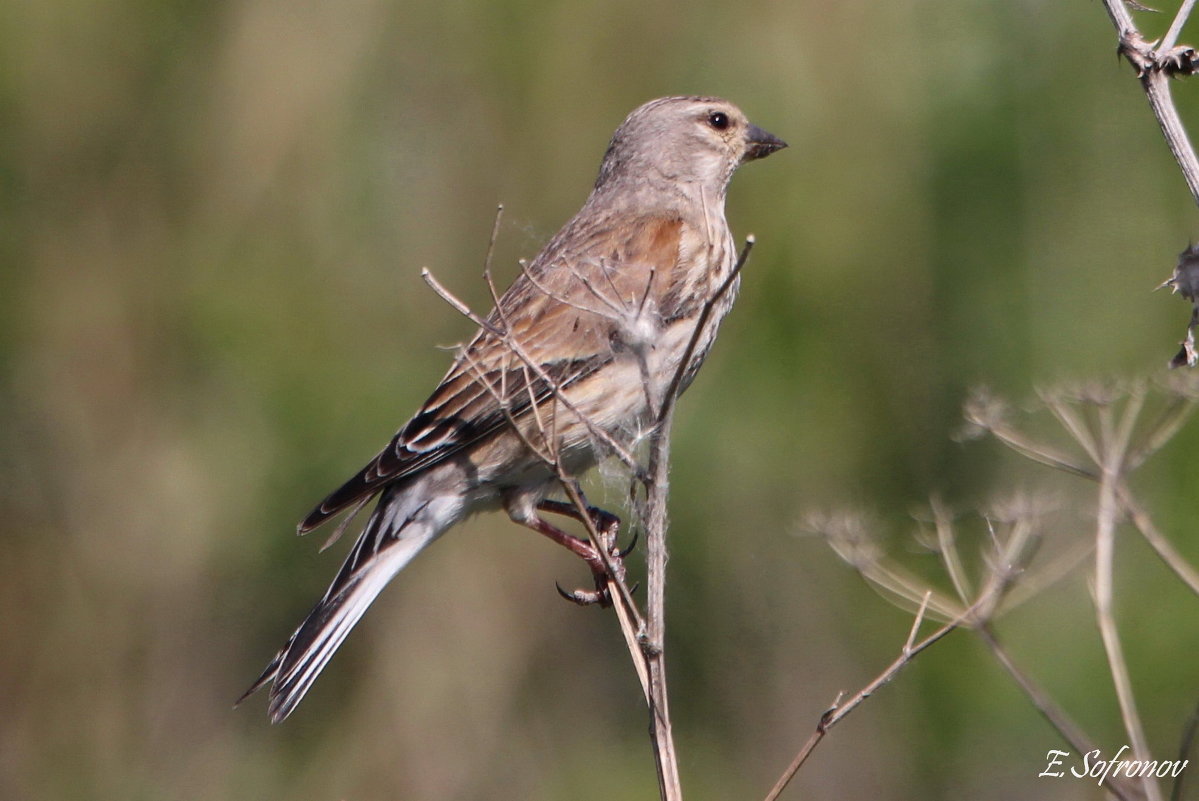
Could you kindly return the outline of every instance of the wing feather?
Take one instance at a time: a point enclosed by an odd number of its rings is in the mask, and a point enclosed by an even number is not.
[[[560,391],[594,373],[613,360],[619,337],[619,309],[633,309],[649,297],[660,303],[682,279],[679,261],[682,220],[670,217],[636,218],[613,216],[581,229],[582,214],[564,228],[507,291],[489,317],[490,325],[510,332],[511,337],[551,381],[544,380],[515,355],[506,340],[484,329],[478,331],[421,409],[361,471],[326,498],[298,525],[300,533],[307,532],[393,483],[400,482],[463,451],[509,425],[509,417],[519,420]]]

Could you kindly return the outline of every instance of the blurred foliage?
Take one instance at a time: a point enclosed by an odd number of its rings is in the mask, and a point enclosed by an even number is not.
[[[0,7],[0,470],[5,555],[0,574],[0,799],[651,798],[654,784],[642,701],[612,620],[557,602],[552,583],[586,580],[572,559],[497,518],[476,519],[430,551],[381,598],[291,721],[271,728],[257,698],[234,713],[229,707],[324,588],[339,559],[290,534],[310,505],[361,465],[423,399],[469,326],[418,280],[423,265],[476,306],[487,305],[480,267],[496,202],[507,208],[496,264],[509,277],[583,201],[610,133],[632,107],[662,93],[726,95],[793,147],[735,177],[728,208],[735,231],[758,236],[740,300],[707,367],[679,408],[674,451],[671,664],[684,785],[694,800],[761,797],[839,690],[855,690],[891,660],[907,634],[907,617],[881,602],[819,540],[795,536],[795,521],[810,508],[860,505],[888,518],[903,550],[906,516],[936,491],[963,510],[1046,477],[991,444],[954,442],[968,388],[984,382],[1018,398],[1040,383],[1085,375],[1152,376],[1163,371],[1190,314],[1184,302],[1153,292],[1194,232],[1194,208],[1098,3],[963,2],[510,2],[11,0]],[[793,798],[1098,798],[1094,787],[1035,778],[1058,741],[976,642],[951,636],[836,730],[799,777]],[[1195,694],[1196,599],[1170,584],[1153,556],[1131,539],[1120,548],[1119,613],[1154,747],[1169,756]],[[1020,660],[1114,751],[1123,737],[1080,572],[1000,625]],[[1199,429],[1190,425],[1139,477],[1140,492],[1182,551],[1198,560]],[[1184,116],[1196,122],[1195,85],[1176,85]]]

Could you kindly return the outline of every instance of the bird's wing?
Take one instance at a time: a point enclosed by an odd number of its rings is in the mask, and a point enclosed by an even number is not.
[[[437,464],[488,437],[578,381],[594,373],[613,359],[614,340],[620,324],[619,315],[668,296],[677,277],[683,222],[673,217],[614,218],[597,225],[580,216],[560,232],[505,294],[487,320],[494,330],[510,332],[505,338],[485,328],[479,331],[417,414],[401,428],[388,445],[356,475],[320,503],[298,526],[301,533],[314,529],[342,511],[363,504],[383,488]],[[525,358],[515,353],[510,341],[517,342]]]

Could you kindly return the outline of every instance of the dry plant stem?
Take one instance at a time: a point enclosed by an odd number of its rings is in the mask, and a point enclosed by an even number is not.
[[[1161,419],[1152,429],[1148,440],[1139,448],[1128,453],[1116,489],[1116,497],[1138,531],[1168,567],[1195,593],[1199,595],[1199,574],[1156,527],[1149,515],[1132,494],[1123,475],[1139,466],[1180,428],[1192,412],[1193,404],[1180,402],[1164,412]],[[1101,473],[1073,462],[1065,455],[1055,452],[1024,435],[1013,427],[1005,425],[993,425],[990,429],[999,440],[1015,451],[1035,461],[1090,480],[1102,481]],[[1102,455],[1097,452],[1093,439],[1073,410],[1063,411],[1064,403],[1051,402],[1047,405],[1063,425],[1088,452],[1097,464],[1102,464]]]
[[[660,427],[678,399],[679,388],[698,341],[716,304],[738,278],[756,241],[754,235],[750,234],[746,238],[742,251],[730,273],[702,309],[694,330],[663,400],[663,407],[659,415],[658,423]]]
[[[1195,404],[1191,399],[1183,397],[1174,397],[1152,425],[1148,428],[1148,433],[1136,448],[1131,449],[1126,460],[1126,473],[1136,469],[1174,437],[1194,412]]]
[[[1078,753],[1089,753],[1096,750],[1096,746],[1062,709],[1056,705],[1046,692],[1016,665],[1008,653],[997,640],[989,623],[983,623],[975,629],[995,658],[1009,674],[1034,706],[1050,724],[1071,746]],[[1105,788],[1121,801],[1138,801],[1142,796],[1129,785],[1129,779],[1109,777],[1105,781]]]
[[[1161,70],[1153,70],[1142,77],[1142,83],[1154,114],[1157,119],[1171,151],[1179,165],[1195,202],[1199,205],[1199,161],[1187,135],[1171,96],[1169,81],[1169,76]]]
[[[651,439],[650,461],[646,491],[644,524],[647,544],[647,625],[640,644],[649,679],[650,729],[654,746],[661,798],[665,801],[681,801],[682,794],[669,710],[664,643],[665,631],[665,571],[667,552],[665,539],[668,524],[666,504],[669,488],[668,468],[670,447],[669,429],[674,414],[668,410],[664,419],[660,420]]]
[[[650,439],[649,467],[647,471],[645,514],[648,570],[647,575],[647,624],[644,646],[648,655],[661,654],[664,645],[665,567],[667,556],[665,541],[667,522],[666,502],[668,495],[669,437],[674,411],[682,381],[695,349],[715,305],[728,290],[739,275],[756,240],[750,234],[730,274],[703,306],[687,346],[665,394]]]
[[[627,585],[617,573],[612,563],[609,549],[612,543],[606,543],[597,530],[587,510],[587,505],[574,481],[566,477],[560,463],[555,465],[559,475],[559,479],[569,500],[579,512],[589,537],[604,561],[607,577],[607,587],[615,609],[624,639],[647,701],[652,704],[647,666],[639,641],[639,637],[645,625]]]
[[[1090,459],[1098,466],[1102,460],[1099,444],[1083,414],[1068,402],[1060,398],[1041,395],[1050,411],[1067,431],[1084,450]]]
[[[972,595],[973,591],[959,556],[954,537],[950,513],[937,497],[930,500],[941,557],[959,598],[965,604]],[[929,593],[925,594],[924,605],[928,603]]]
[[[1115,532],[1121,509],[1117,495],[1133,421],[1140,410],[1139,396],[1134,395],[1129,400],[1118,430],[1114,423],[1112,406],[1104,406],[1099,409],[1103,456],[1101,467],[1096,543],[1094,590],[1094,604],[1098,624],[1130,746],[1136,759],[1147,760],[1151,759],[1146,736],[1136,706],[1128,670],[1115,621],[1113,605],[1113,580]],[[1161,801],[1160,788],[1150,776],[1142,782],[1147,801]]]
[[[1116,488],[1117,498],[1136,529],[1162,560],[1195,594],[1199,595],[1199,574],[1174,547],[1164,535],[1157,529],[1148,513],[1132,494],[1126,483],[1122,481]]]
[[[998,640],[989,622],[999,600],[1003,598],[1019,573],[1019,565],[1032,529],[1025,521],[1017,522],[1003,545],[997,548],[996,562],[975,606],[977,613],[975,630],[996,658],[1042,715],[1078,753],[1088,753],[1095,750],[1095,746],[1069,717],[1032,679],[1019,669]],[[947,533],[940,535],[946,567],[957,560],[956,547],[944,511],[934,505],[934,513]],[[1108,778],[1108,789],[1122,801],[1134,801],[1141,797],[1125,780]]]
[[[670,717],[664,644],[665,638],[665,571],[667,559],[666,534],[668,526],[667,506],[669,479],[670,434],[674,410],[684,375],[715,306],[736,280],[745,264],[755,241],[752,235],[747,237],[745,245],[729,275],[705,303],[678,366],[662,399],[662,405],[650,435],[649,463],[644,483],[645,497],[642,516],[646,537],[647,583],[646,627],[640,643],[648,674],[651,719],[650,728],[654,746],[661,798],[665,801],[681,801],[682,794]],[[647,383],[646,389],[647,399],[654,396]]]
[[[1163,52],[1171,50],[1176,44],[1181,33],[1182,28],[1188,19],[1194,7],[1196,0],[1184,0],[1179,9],[1167,33],[1163,38],[1158,48]]]
[[[549,386],[558,401],[580,420],[588,429],[589,433],[608,449],[635,475],[642,474],[639,465],[629,452],[583,414],[564,396],[556,382],[530,357],[520,344],[505,331],[501,330],[474,312],[440,283],[426,267],[421,270],[421,277],[439,296],[456,310],[492,335],[502,340],[523,363],[529,369]]]
[[[1184,2],[1161,46],[1155,50],[1144,40],[1136,26],[1123,0],[1102,0],[1107,12],[1117,30],[1122,51],[1137,70],[1152,109],[1169,147],[1180,167],[1195,202],[1199,205],[1199,162],[1171,98],[1168,75],[1157,59],[1172,48],[1193,5],[1191,0]]]
[[[1034,461],[1068,473],[1093,480],[1098,478],[1094,470],[1080,465],[1068,456],[1037,442],[1013,427],[1005,424],[995,424],[987,427],[1001,442],[1016,452]]]
[[[899,672],[919,654],[943,638],[975,614],[977,604],[917,643],[913,642],[925,614],[923,605],[917,615],[901,653],[883,672],[843,704],[839,695],[830,708],[823,713],[814,731],[766,797],[764,801],[776,801],[784,790],[830,729],[879,689],[894,679]]]

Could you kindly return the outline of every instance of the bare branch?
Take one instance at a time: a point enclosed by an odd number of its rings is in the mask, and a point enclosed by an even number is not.
[[[1086,422],[1079,413],[1077,408],[1056,393],[1043,391],[1038,394],[1047,407],[1059,422],[1083,449],[1096,465],[1100,464],[1101,456],[1096,439]]]
[[[595,296],[609,308],[608,312],[580,304],[560,294],[556,293],[535,277],[526,261],[522,259],[519,263],[523,274],[541,293],[564,305],[585,313],[594,314],[610,320],[615,320],[619,319],[620,308],[596,290],[592,284],[579,273],[572,263],[567,265],[573,276],[577,279]]]
[[[496,389],[481,367],[464,348],[461,356],[467,363],[475,377],[496,402],[510,427],[526,448],[545,463],[553,465],[556,460],[551,440],[546,435],[539,417],[536,418],[537,428],[547,448],[544,452],[538,444],[531,441],[511,411],[510,404],[503,388]],[[533,404],[534,415],[538,408]],[[500,376],[507,375],[505,370]]]
[[[422,268],[421,277],[441,298],[462,315],[474,322],[489,333],[501,339],[506,337],[506,332],[501,330],[485,319],[476,314],[463,302],[455,296],[438,281],[427,268]]]
[[[1017,667],[1011,657],[998,641],[990,624],[986,622],[975,629],[994,657],[1013,679],[1033,705],[1050,724],[1071,746],[1078,753],[1089,753],[1096,750],[1096,746],[1067,714],[1030,677]],[[1140,796],[1125,778],[1108,776],[1104,782],[1106,789],[1122,801],[1139,801]]]
[[[1127,471],[1135,470],[1169,441],[1182,427],[1196,408],[1193,399],[1185,396],[1175,395],[1170,401],[1157,420],[1149,427],[1142,443],[1131,450],[1127,460]]]
[[[1135,413],[1139,406],[1127,408],[1117,436],[1110,406],[1100,407],[1100,423],[1104,453],[1101,468],[1098,517],[1095,537],[1096,545],[1095,568],[1093,588],[1095,613],[1122,717],[1132,750],[1137,759],[1149,759],[1148,743],[1136,705],[1128,670],[1114,617],[1113,600],[1113,574],[1116,526],[1121,510],[1117,492],[1131,430],[1130,413]],[[1147,801],[1161,801],[1160,788],[1150,776],[1142,782]]]
[[[1122,37],[1137,30],[1131,16],[1122,0],[1103,0],[1104,6],[1117,30]]]
[[[547,383],[555,397],[587,428],[589,433],[636,475],[640,476],[642,471],[638,463],[631,454],[606,431],[598,426],[579,410],[562,392],[557,382],[552,379],[539,364],[534,361],[524,349],[520,342],[475,313],[470,308],[441,285],[427,269],[422,269],[421,276],[439,296],[463,315],[492,335],[502,340],[521,361],[539,378]]]
[[[503,204],[498,204],[485,258],[483,274],[491,295],[494,307],[504,324],[506,330],[510,330],[504,311],[501,306],[499,296],[492,278],[491,269],[492,260],[499,232],[503,211]]]
[[[1180,167],[1194,200],[1199,204],[1199,162],[1170,94],[1169,79],[1171,74],[1190,74],[1196,70],[1196,53],[1192,48],[1173,45],[1193,5],[1193,0],[1185,0],[1161,47],[1155,48],[1143,38],[1122,0],[1103,0],[1103,4],[1118,33],[1119,51],[1136,69],[1154,115],[1171,151]]]
[[[1170,27],[1158,46],[1159,52],[1167,52],[1173,49],[1195,5],[1196,0],[1184,0],[1179,9]]]
[[[1056,469],[1095,481],[1098,477],[1095,471],[1078,463],[1070,457],[1033,439],[1017,429],[1001,421],[985,421],[980,418],[971,417],[971,410],[967,408],[967,419],[988,431],[1011,449],[1032,460]]]
[[[667,557],[666,534],[668,527],[667,501],[669,490],[670,433],[674,406],[668,395],[662,406],[664,413],[651,432],[647,478],[643,483],[645,498],[641,517],[646,533],[647,589],[646,628],[640,640],[649,676],[651,699],[651,733],[654,744],[660,791],[663,801],[681,801],[682,795],[669,708],[664,644],[665,636],[665,575]],[[647,389],[647,398],[652,393]]]
[[[715,306],[737,278],[749,255],[754,240],[751,235],[730,273],[713,294],[705,301],[680,362],[661,400],[661,406],[650,432],[649,463],[643,484],[645,495],[641,516],[646,532],[647,588],[646,627],[641,643],[647,666],[651,698],[651,732],[654,742],[660,793],[663,801],[680,801],[682,796],[669,711],[664,647],[665,621],[665,570],[667,559],[666,534],[668,526],[667,511],[670,434],[674,410],[684,375]],[[654,399],[653,386],[642,356],[642,378],[647,399]]]
[[[931,591],[927,591],[919,609],[913,620],[907,640],[904,645],[902,653],[909,656],[911,655],[917,635],[924,620],[925,612],[927,608],[928,601],[931,595]]]
[[[677,400],[679,388],[703,331],[714,307],[719,300],[728,290],[740,274],[756,241],[752,234],[746,237],[744,246],[730,273],[709,300],[704,304],[691,337],[680,362],[662,400],[663,405],[658,417],[659,427]]]
[[[948,510],[944,506],[938,498],[932,498],[931,504],[940,555],[960,600],[964,603],[974,594],[958,553]],[[927,603],[928,593],[926,593],[925,606]]]
[[[578,265],[573,262],[568,262],[567,265],[572,275],[595,297],[610,309],[609,319],[619,320],[626,310],[626,306],[611,278],[610,272],[605,260],[601,259],[599,265],[602,274],[613,290],[614,300],[598,290],[591,280],[579,270]]]
[[[636,641],[646,626],[632,597],[632,593],[622,578],[622,571],[612,558],[611,551],[612,543],[607,543],[597,530],[593,519],[573,477],[567,474],[559,459],[554,465],[558,472],[558,477],[564,491],[581,515],[581,520],[592,542],[596,546],[607,573],[609,588],[618,591],[612,596],[614,601],[619,598],[630,623],[629,630],[625,632],[626,638]],[[638,674],[642,675],[642,668],[638,667]]]
[[[565,492],[577,509],[591,541],[595,547],[609,577],[610,589],[616,590],[612,597],[620,597],[627,608],[623,612],[635,625],[634,637],[644,629],[644,624],[632,598],[631,592],[620,576],[620,572],[611,557],[609,544],[605,543],[596,529],[587,507],[572,478],[561,463],[561,455],[556,448],[556,414],[552,415],[551,427],[547,429],[534,398],[530,395],[531,405],[536,427],[545,449],[531,440],[511,412],[508,399],[502,387],[498,389],[493,385],[477,362],[470,357],[469,351],[462,349],[462,358],[466,360],[476,378],[496,402],[509,425],[527,449],[554,470]],[[445,299],[473,320],[479,319],[467,306],[442,287],[426,270],[422,274]],[[518,344],[512,336],[504,335],[503,342],[519,355]],[[554,402],[561,401],[566,402],[557,386],[552,384]],[[592,425],[581,413],[572,408],[573,412],[586,424]],[[490,286],[490,272],[485,268],[485,276]],[[526,380],[523,385],[530,391],[531,382]],[[526,364],[522,369],[528,369],[529,359]],[[644,671],[638,666],[639,675]]]
[[[1132,494],[1126,482],[1122,481],[1116,489],[1117,495],[1121,505],[1127,513],[1134,526],[1162,560],[1195,594],[1199,595],[1199,574],[1156,527],[1148,513]]]
[[[791,763],[767,795],[764,801],[776,801],[796,774],[830,729],[883,686],[893,680],[914,658],[950,633],[974,614],[974,606],[960,616],[945,624],[920,642],[912,645],[910,635],[899,655],[886,669],[843,704],[841,693],[830,707],[821,716],[813,733],[801,748]],[[918,615],[913,631],[920,621]]]

